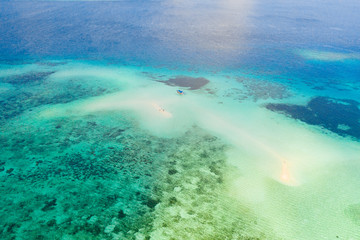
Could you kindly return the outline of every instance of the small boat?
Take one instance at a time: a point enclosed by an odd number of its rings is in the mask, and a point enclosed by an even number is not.
[[[180,90],[177,90],[177,93],[181,95],[184,95],[184,91]]]

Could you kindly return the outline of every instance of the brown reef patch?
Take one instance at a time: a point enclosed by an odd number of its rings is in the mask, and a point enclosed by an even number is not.
[[[190,89],[188,90],[195,90],[199,89],[209,83],[209,80],[205,78],[201,77],[197,78],[185,76],[176,76],[175,78],[171,78],[166,81],[159,81],[171,86],[186,87]]]

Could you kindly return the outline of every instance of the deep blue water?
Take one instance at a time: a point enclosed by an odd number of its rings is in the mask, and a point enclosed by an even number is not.
[[[5,2],[1,2],[0,48],[2,60],[44,57],[57,57],[103,59],[110,59],[133,63],[183,64],[188,65],[194,64],[222,68],[239,68],[245,66],[260,68],[289,69],[289,71],[304,69],[304,62],[293,56],[292,50],[300,48],[347,52],[360,51],[360,26],[358,14],[360,5],[357,1],[347,1],[340,4],[336,1],[288,1],[278,0],[273,2],[257,1],[226,4],[209,1],[191,4],[186,2],[178,4],[165,1],[66,2]],[[206,46],[207,42],[220,44],[226,48],[217,48],[212,45],[202,48],[198,45]],[[226,24],[226,30],[220,30],[220,24]],[[199,37],[207,37],[203,39],[199,43]]]
[[[329,62],[317,62],[305,60],[293,52],[299,49],[304,49],[348,53],[360,53],[360,23],[358,15],[360,4],[356,1],[339,2],[330,0],[301,2],[277,0],[270,2],[261,1],[233,3],[206,1],[199,3],[175,3],[164,1],[67,2],[2,2],[0,13],[0,58],[2,62],[60,58],[104,60],[112,62],[135,65],[166,66],[171,68],[243,71],[249,71],[272,76],[280,81],[282,75],[294,80],[293,84],[299,84],[299,79],[312,87],[324,89],[345,83],[357,83],[360,76],[360,60]],[[339,98],[344,94],[338,93]]]

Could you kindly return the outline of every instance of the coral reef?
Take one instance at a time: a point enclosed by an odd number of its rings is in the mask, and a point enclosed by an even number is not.
[[[266,108],[272,111],[283,113],[292,118],[297,119],[309,124],[323,127],[342,136],[350,136],[360,140],[360,127],[359,123],[360,119],[360,108],[359,110],[360,103],[354,100],[346,99],[337,99],[319,96],[310,100],[306,106],[289,104],[267,104]]]
[[[65,103],[89,97],[97,96],[117,91],[116,87],[107,89],[103,87],[80,82],[75,79],[71,79],[60,83],[51,81],[47,79],[53,72],[45,72],[47,73],[39,72],[33,72],[31,73],[5,77],[0,80],[0,82],[11,83],[17,87],[9,94],[1,99],[0,100],[0,124],[5,122],[5,120],[10,119],[19,115],[26,111],[32,111],[32,108],[38,107],[43,105]]]
[[[29,239],[169,239],[177,235],[176,239],[240,239],[261,239],[264,233],[254,230],[256,226],[249,225],[249,216],[243,213],[240,207],[224,196],[224,175],[227,167],[224,154],[227,147],[219,139],[206,133],[198,127],[194,127],[180,137],[171,139],[155,137],[140,129],[132,117],[123,112],[98,115],[89,115],[78,118],[33,119],[29,124],[31,128],[23,129],[19,128],[20,120],[9,122],[4,126],[8,131],[0,134],[0,146],[3,150],[1,164],[6,171],[0,172],[0,192],[7,193],[0,196],[2,218],[0,222],[2,231],[0,235],[2,239],[11,239],[25,236]]]

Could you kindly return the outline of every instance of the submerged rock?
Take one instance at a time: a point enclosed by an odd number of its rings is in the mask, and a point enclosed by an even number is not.
[[[56,202],[57,200],[55,199],[53,199],[45,202],[45,206],[40,210],[45,211],[53,210],[57,204]]]
[[[121,219],[126,217],[126,215],[123,210],[120,210],[118,213],[118,218]]]
[[[46,223],[47,225],[47,226],[51,227],[56,225],[56,219],[53,219],[51,220]]]
[[[147,202],[145,203],[147,207],[148,206],[149,208],[153,208],[160,202],[154,199],[149,198]]]

